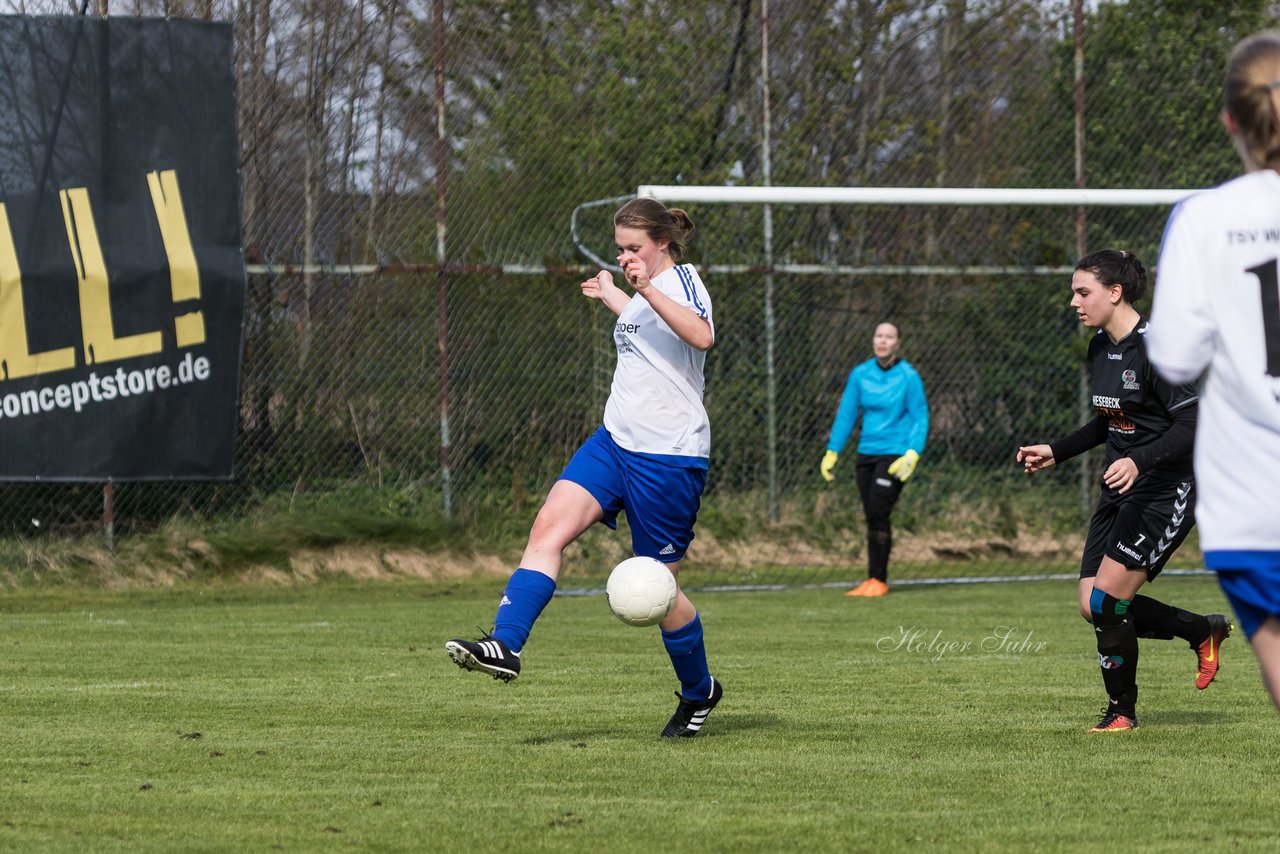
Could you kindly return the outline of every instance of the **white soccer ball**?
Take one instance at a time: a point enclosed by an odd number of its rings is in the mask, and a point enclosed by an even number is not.
[[[606,589],[608,604],[615,615],[626,624],[639,627],[654,625],[666,617],[676,601],[678,590],[675,578],[665,565],[653,558],[647,557],[634,557],[623,561],[616,566],[609,577]]]

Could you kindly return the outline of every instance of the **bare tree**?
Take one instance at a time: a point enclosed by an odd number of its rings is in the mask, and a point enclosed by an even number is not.
[[[380,213],[384,178],[383,149],[387,115],[387,105],[389,83],[396,75],[396,66],[392,51],[393,40],[397,26],[398,0],[387,0],[383,16],[385,25],[380,62],[378,91],[375,113],[374,146],[369,206],[367,217],[366,250],[377,257],[378,235],[381,224]]]

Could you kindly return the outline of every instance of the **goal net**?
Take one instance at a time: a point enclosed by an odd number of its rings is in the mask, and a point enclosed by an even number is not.
[[[772,525],[780,565],[803,560],[808,549],[849,554],[844,566],[784,580],[814,582],[862,574],[861,509],[853,482],[854,430],[832,485],[817,473],[849,370],[871,356],[871,333],[878,322],[890,319],[902,329],[902,354],[923,377],[930,409],[930,437],[918,471],[895,509],[894,561],[960,567],[1069,567],[1076,561],[1097,479],[1092,459],[1029,480],[1012,461],[1017,444],[1051,439],[1079,426],[1086,417],[1081,372],[1085,335],[1069,305],[1071,271],[1080,253],[1110,246],[1134,251],[1148,267],[1152,284],[1161,231],[1172,206],[1192,190],[1145,190],[840,187],[748,187],[641,185],[635,193],[687,210],[696,224],[690,260],[700,268],[713,299],[718,339],[708,363],[706,402],[712,418],[713,461],[704,504],[721,514],[740,514],[743,527]],[[613,264],[611,213],[623,200],[613,199],[575,220],[575,239],[582,254],[601,266]]]

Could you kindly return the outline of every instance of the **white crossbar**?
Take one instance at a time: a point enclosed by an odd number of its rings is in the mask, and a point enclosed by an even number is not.
[[[779,204],[849,204],[924,205],[1013,205],[1104,206],[1171,205],[1198,191],[1194,189],[1077,189],[845,187],[801,187],[640,185],[637,190],[637,196],[656,198],[668,203]]]

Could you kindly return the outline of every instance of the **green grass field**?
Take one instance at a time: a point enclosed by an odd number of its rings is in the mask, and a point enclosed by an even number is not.
[[[1209,846],[1276,850],[1274,769],[1277,722],[1242,638],[1226,641],[1220,679],[1204,693],[1193,689],[1194,656],[1181,642],[1143,641],[1139,731],[1087,736],[1103,700],[1091,632],[1074,612],[1074,582],[900,588],[883,600],[850,600],[835,590],[694,594],[706,626],[712,667],[726,687],[726,697],[697,739],[671,743],[656,736],[675,704],[675,683],[655,629],[626,628],[608,613],[603,597],[557,598],[534,631],[520,680],[508,686],[455,668],[442,651],[443,641],[491,620],[498,584],[340,583],[284,588],[200,587],[163,591],[24,590],[0,596],[0,850],[190,851],[194,850],[565,851],[1199,850]],[[1167,578],[1150,593],[1196,610],[1227,607],[1211,578]]]

